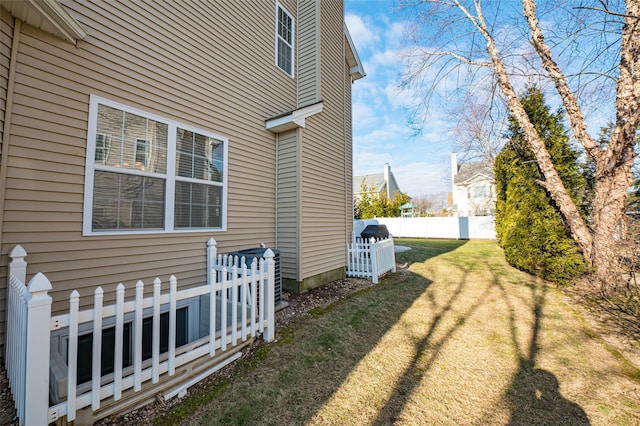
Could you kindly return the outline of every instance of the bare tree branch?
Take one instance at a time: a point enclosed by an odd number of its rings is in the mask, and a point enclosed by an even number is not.
[[[536,6],[534,0],[522,0],[524,14],[531,30],[531,41],[535,49],[542,61],[542,65],[554,82],[565,107],[570,124],[574,133],[575,138],[581,142],[591,157],[597,161],[603,155],[602,150],[593,138],[588,134],[587,129],[582,111],[573,93],[569,87],[565,77],[552,57],[551,52],[545,42],[536,14]]]

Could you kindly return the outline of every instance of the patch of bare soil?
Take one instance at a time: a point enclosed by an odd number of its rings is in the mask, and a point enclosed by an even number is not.
[[[12,397],[9,388],[9,384],[4,365],[2,365],[0,369],[0,425],[18,425],[16,414]]]

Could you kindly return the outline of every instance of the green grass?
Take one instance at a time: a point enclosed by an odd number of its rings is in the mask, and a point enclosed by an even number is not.
[[[633,425],[640,416],[640,383],[633,366],[595,335],[568,304],[562,292],[508,266],[494,241],[450,241],[403,239],[396,242],[413,248],[397,256],[398,262],[408,264],[410,273],[389,275],[379,285],[323,310],[315,310],[312,317],[280,332],[280,341],[261,347],[254,360],[242,362],[232,380],[201,391],[159,420],[158,424],[227,424],[250,425],[329,424],[408,424],[556,424]]]

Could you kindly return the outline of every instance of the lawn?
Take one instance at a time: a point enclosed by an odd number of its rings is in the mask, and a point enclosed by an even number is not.
[[[397,261],[409,268],[387,277],[380,284],[278,333],[278,342],[262,347],[252,361],[244,363],[230,382],[204,390],[156,421],[160,424],[231,424],[314,425],[395,424],[482,425],[489,424],[540,425],[640,425],[640,371],[608,346],[591,331],[561,291],[510,267],[494,241],[450,241],[399,239],[396,243],[413,248],[397,256]]]

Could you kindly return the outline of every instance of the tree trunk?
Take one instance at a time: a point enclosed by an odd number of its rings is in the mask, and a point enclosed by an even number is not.
[[[625,234],[624,209],[627,188],[630,184],[630,170],[632,161],[616,168],[607,174],[600,169],[605,165],[598,167],[596,171],[597,178],[595,186],[595,192],[593,210],[593,265],[596,269],[596,276],[603,286],[611,284],[614,277],[614,269],[617,263],[617,253],[616,249],[617,241]]]
[[[601,282],[605,285],[612,283],[611,269],[617,264],[616,242],[625,233],[624,209],[627,191],[631,182],[631,169],[635,156],[636,134],[640,121],[640,36],[640,0],[627,0],[620,49],[619,75],[616,87],[616,121],[604,156],[596,159],[596,173],[595,196],[593,210],[593,231],[594,265]]]
[[[575,240],[582,251],[588,264],[592,266],[594,262],[593,241],[593,236],[573,201],[569,195],[552,162],[551,157],[544,144],[530,120],[510,81],[505,67],[499,55],[497,47],[487,28],[483,26],[478,27],[487,41],[487,50],[491,58],[493,68],[498,78],[498,84],[507,101],[511,113],[518,121],[524,133],[525,138],[535,156],[539,167],[545,179],[542,183],[556,203],[566,221]]]
[[[449,52],[454,58],[463,60],[471,65],[491,66],[498,79],[498,85],[507,100],[511,115],[517,119],[545,180],[543,184],[560,210],[576,242],[582,251],[588,264],[596,268],[597,275],[604,283],[611,282],[611,269],[616,260],[615,244],[623,229],[624,206],[631,179],[631,169],[635,156],[636,134],[640,121],[640,32],[640,0],[625,0],[625,14],[617,14],[625,19],[621,35],[620,58],[616,88],[616,122],[606,147],[602,147],[589,135],[581,108],[563,73],[553,59],[550,48],[546,43],[536,15],[536,0],[522,0],[523,12],[531,31],[531,42],[541,61],[543,68],[554,83],[563,103],[575,138],[579,141],[596,164],[595,198],[593,207],[591,228],[584,221],[556,171],[546,147],[528,117],[513,87],[494,40],[482,13],[481,0],[473,1],[477,15],[472,14],[459,0],[453,0],[453,4],[458,7],[486,40],[486,48],[492,62],[484,63]],[[606,2],[601,2],[605,13],[609,13]]]

